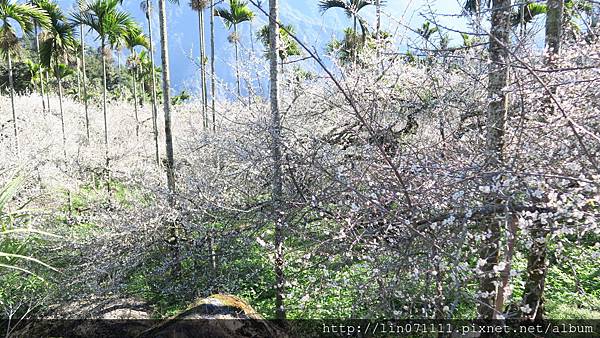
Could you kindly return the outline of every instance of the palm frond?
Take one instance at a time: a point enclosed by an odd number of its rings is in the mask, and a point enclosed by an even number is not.
[[[143,12],[147,19],[149,18],[153,10],[153,6],[152,1],[150,1],[142,0],[140,3],[140,10]]]
[[[139,46],[146,48],[149,48],[149,41],[147,37],[143,34],[140,27],[135,25],[128,31],[127,31],[124,37],[124,41],[127,48],[132,49]]]
[[[221,7],[220,8],[216,8],[213,14],[215,16],[221,17],[223,19],[225,26],[229,29],[233,26],[244,22],[253,20],[254,14],[250,9],[245,1],[235,0],[229,0],[229,9]]]
[[[222,18],[225,25],[228,29],[233,25],[234,21],[233,15],[225,8],[216,8],[214,12],[214,16]]]
[[[247,21],[251,21],[254,17],[254,13],[250,9],[245,1],[235,0],[230,0],[230,7],[232,15],[237,24]]]
[[[48,15],[44,10],[36,6],[29,4],[21,4],[5,0],[0,3],[0,54],[4,56],[9,54],[13,55],[17,55],[19,50],[19,46],[17,34],[17,29],[25,34],[31,34],[34,30],[36,24],[43,28],[48,27],[50,23]]]
[[[374,3],[376,2],[369,0],[352,0],[351,3],[351,7],[357,11],[355,12],[358,12],[364,8],[368,6],[376,4]]]
[[[338,8],[343,9],[345,10],[347,14],[350,13],[350,7],[349,3],[346,2],[341,0],[321,0],[319,3],[319,8],[321,12],[322,13],[323,13],[330,9],[334,8]]]
[[[75,71],[67,65],[63,63],[59,63],[54,65],[53,70],[54,76],[57,78],[63,79],[72,75],[76,72]]]
[[[9,19],[17,23],[24,33],[29,34],[33,32],[35,22],[42,27],[45,28],[49,26],[50,20],[46,11],[34,5],[13,3],[8,2],[0,7],[0,19],[5,25]]]

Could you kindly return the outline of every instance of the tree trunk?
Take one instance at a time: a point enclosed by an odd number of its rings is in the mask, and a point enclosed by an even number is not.
[[[77,84],[77,93],[78,101],[81,102],[82,102],[82,97],[81,78],[81,69],[80,60],[77,56],[76,58],[76,64]]]
[[[152,25],[151,15],[149,10],[150,6],[150,1],[146,0],[146,5],[149,11],[146,13],[148,22],[149,42],[149,47],[151,66],[151,81],[152,87],[151,92],[152,108],[152,112],[153,134],[155,146],[155,158],[157,165],[160,165],[160,157],[158,137],[158,120],[157,122],[158,114],[157,104],[156,89],[156,79],[154,57]]]
[[[44,85],[42,68],[40,50],[40,46],[38,32],[38,25],[36,21],[34,24],[35,43],[36,45],[36,52],[38,56],[38,61],[40,68],[39,72],[40,92],[41,97],[42,101],[42,106],[44,112],[46,109],[46,105],[44,93]]]
[[[520,32],[520,36],[523,37],[525,36],[525,18],[524,18],[526,6],[528,6],[527,2],[522,2],[519,9],[519,20]]]
[[[13,74],[12,61],[12,57],[9,50],[7,53],[8,65],[8,71],[9,87],[11,103],[12,115],[13,120],[14,138],[15,150],[18,155],[19,152],[18,131],[16,115],[14,99],[15,92],[14,91],[14,83]]]
[[[480,34],[482,30],[481,23],[481,0],[475,0],[475,23],[476,27],[475,32],[478,34]]]
[[[140,90],[139,103],[140,107],[145,107],[145,95],[147,95],[148,94],[147,89],[143,76],[140,75],[140,68],[138,67],[136,73],[138,77],[139,88]]]
[[[122,71],[121,61],[122,51],[117,46],[117,55],[118,73],[117,77],[118,77],[120,81],[121,78],[121,69]],[[121,85],[121,83],[119,80],[119,85]]]
[[[381,55],[380,47],[381,49],[381,40],[380,42],[381,36],[381,0],[376,0],[376,49],[377,61],[378,59],[378,62]],[[382,65],[383,67],[383,62]]]
[[[543,317],[544,309],[543,298],[547,268],[547,239],[549,231],[538,221],[533,224],[530,232],[531,236],[532,245],[529,251],[527,270],[527,276],[523,295],[523,307],[527,308],[531,311],[522,311],[522,317],[537,320],[541,320]],[[548,52],[548,56],[545,61],[549,68],[554,68],[554,59],[559,54],[562,31],[563,13],[563,0],[548,0],[547,5],[547,9],[545,33],[546,45]],[[556,86],[548,86],[550,92],[546,94],[545,102],[549,114],[553,114],[555,108],[551,96],[556,93]]]
[[[532,244],[529,250],[527,268],[527,275],[524,290],[522,303],[524,308],[528,308],[528,311],[521,311],[521,317],[536,320],[542,320],[544,311],[543,296],[547,266],[547,250],[546,239],[548,232],[539,221],[535,221],[530,233],[532,238]]]
[[[239,56],[238,43],[239,43],[238,39],[239,39],[237,31],[237,25],[233,24],[235,38],[234,43],[235,55],[236,81],[238,97],[241,97],[240,76],[239,65]]]
[[[252,81],[248,78],[246,81],[247,88],[248,102],[248,106],[252,106],[252,101],[254,94]],[[254,34],[252,28],[252,23],[250,20],[249,25],[251,49],[248,51],[248,60],[252,60],[252,56],[254,53]],[[257,79],[259,78],[257,73]]]
[[[211,12],[210,23],[211,49],[211,101],[212,123],[212,129],[213,133],[216,132],[216,120],[215,97],[216,92],[215,79],[215,42],[214,19],[214,0],[211,0],[210,3]]]
[[[50,109],[50,88],[48,87],[47,91],[46,89],[46,95],[47,105],[48,112]],[[47,70],[43,72],[46,79],[46,84],[50,87],[49,74]]]
[[[203,129],[206,130],[207,128],[207,109],[206,94],[205,61],[204,63],[205,55],[205,51],[204,44],[205,46],[204,35],[204,9],[198,9],[199,36],[200,62],[200,75],[201,85],[200,83],[202,106],[202,121]]]
[[[278,18],[278,0],[269,0],[269,32],[270,48],[269,52],[270,66],[270,93],[271,115],[271,155],[273,163],[272,182],[272,195],[273,219],[275,226],[275,267],[276,283],[275,288],[276,294],[276,298],[275,302],[277,319],[285,319],[286,315],[284,304],[284,287],[285,283],[284,266],[284,224],[285,220],[281,213],[283,209],[282,205],[283,199],[281,157],[281,120],[279,108],[278,58],[279,35]]]
[[[376,0],[376,40],[378,44],[380,39],[381,25],[381,0]]]
[[[563,9],[563,1],[555,0],[548,0],[547,5],[547,9],[545,31],[546,46],[549,52],[549,56],[546,61],[547,64],[551,65],[555,56],[559,53],[562,33]]]
[[[133,70],[132,81],[133,92],[134,100],[134,112],[136,123],[135,131],[136,133],[136,138],[139,138],[139,125],[138,107],[137,86],[136,84],[137,80],[136,71],[137,73],[137,68]],[[134,58],[135,56],[135,52],[133,52]]]
[[[63,101],[62,103],[63,96],[62,79],[60,75],[57,75],[58,88],[59,106],[60,115],[61,123],[62,136],[63,148],[63,153],[65,161],[67,160],[66,145],[66,136],[65,125],[63,107]]]
[[[103,108],[104,130],[104,140],[105,150],[106,166],[108,171],[109,161],[109,152],[108,137],[107,114],[107,80],[106,61],[106,57],[104,51],[106,46],[105,41],[105,37],[101,37],[101,45],[103,77]]]
[[[168,199],[170,207],[175,208],[175,183],[174,166],[173,139],[171,127],[171,107],[170,84],[170,75],[168,45],[167,17],[165,0],[159,0],[159,15],[160,23],[161,51],[162,71],[163,105],[165,124],[165,135],[166,159],[165,163],[167,179],[167,184],[169,191],[169,197]],[[176,223],[170,223],[170,238],[173,248],[174,274],[178,277],[180,270],[180,262],[178,244],[178,232]]]
[[[160,25],[161,47],[162,75],[163,102],[163,106],[165,122],[165,135],[166,157],[166,164],[167,184],[171,195],[175,192],[174,164],[173,145],[173,139],[171,127],[171,106],[170,83],[170,73],[169,62],[166,8],[165,0],[159,0],[159,11]]]
[[[356,67],[358,50],[358,46],[357,41],[358,41],[357,24],[357,13],[354,13],[353,32],[354,36],[353,37],[354,42],[352,47],[353,51],[353,56],[352,58],[353,66]]]
[[[490,69],[489,69],[487,121],[486,154],[487,159],[485,165],[488,172],[498,172],[502,170],[504,160],[503,156],[505,127],[508,101],[507,93],[502,90],[508,83],[509,70],[508,66],[509,56],[508,51],[510,23],[510,0],[493,0],[491,22],[489,49]],[[499,261],[499,253],[501,237],[501,228],[505,214],[496,214],[486,220],[485,229],[487,236],[482,242],[480,252],[480,259],[485,262],[481,267],[482,273],[479,288],[478,316],[482,319],[493,319],[498,312],[496,301],[498,291],[499,279],[494,269]],[[492,190],[485,198],[486,204],[502,206],[501,196]],[[490,187],[494,186],[496,175],[492,174],[485,178]]]
[[[508,222],[507,236],[506,243],[506,252],[504,261],[505,265],[504,269],[501,270],[500,275],[501,284],[498,290],[498,295],[496,298],[496,309],[503,312],[504,304],[508,296],[508,287],[510,283],[510,272],[512,268],[512,264],[513,260],[515,247],[516,243],[517,227],[516,221],[514,215]]]
[[[82,82],[83,98],[85,113],[86,132],[88,143],[90,138],[89,121],[88,105],[87,88],[87,76],[86,71],[85,50],[84,31],[82,23],[80,24],[80,36],[81,52],[82,74]]]

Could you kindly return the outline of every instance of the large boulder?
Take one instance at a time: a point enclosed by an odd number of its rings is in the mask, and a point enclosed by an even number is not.
[[[248,304],[238,297],[231,295],[216,294],[209,297],[200,299],[190,305],[187,309],[172,317],[164,320],[151,319],[152,308],[142,301],[134,299],[92,299],[74,302],[54,308],[52,314],[41,319],[28,322],[19,330],[11,333],[11,337],[104,337],[109,338],[114,337],[125,338],[129,337],[150,338],[175,337],[179,338],[194,337],[226,338],[233,337],[289,337],[284,331],[271,322],[267,321]]]
[[[261,316],[248,304],[236,296],[217,294],[197,301],[186,310],[175,316],[142,333],[139,338],[159,338],[176,337],[180,338],[205,337],[219,338],[240,337],[289,337],[283,330],[267,321]]]
[[[47,314],[38,319],[24,321],[22,326],[10,334],[11,337],[134,337],[151,326],[151,316],[153,308],[143,301],[132,298],[121,299],[117,298],[105,298],[91,297],[87,299],[80,299],[64,304],[51,306]]]

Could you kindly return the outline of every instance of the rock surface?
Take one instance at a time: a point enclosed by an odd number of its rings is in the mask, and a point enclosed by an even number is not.
[[[188,337],[210,337],[217,338],[240,337],[289,337],[281,329],[268,322],[249,305],[239,298],[231,295],[222,295],[218,294],[200,300],[181,313],[142,333],[140,337],[147,338],[154,337],[158,338],[175,337],[181,338]]]
[[[233,337],[289,337],[284,331],[258,314],[254,309],[240,298],[230,295],[217,294],[206,298],[199,299],[177,315],[163,320],[152,319],[152,307],[140,300],[134,299],[92,299],[74,302],[53,309],[52,314],[41,319],[28,322],[18,331],[11,333],[11,337],[132,337],[148,338],[175,337],[179,338],[194,337],[228,338]]]

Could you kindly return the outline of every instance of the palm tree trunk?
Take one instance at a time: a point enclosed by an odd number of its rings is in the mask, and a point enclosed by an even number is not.
[[[101,37],[101,45],[103,77],[103,108],[104,130],[104,140],[105,150],[106,168],[108,171],[109,165],[109,152],[108,137],[107,114],[107,78],[106,61],[105,50],[104,52],[106,46],[105,41],[105,37]]]
[[[140,123],[139,125],[138,107],[137,86],[136,81],[137,83],[137,77],[136,75],[137,69],[134,69],[132,77],[132,82],[134,101],[134,112],[136,123],[136,129],[135,127],[136,134],[136,138],[139,138],[139,129]],[[134,55],[135,57],[135,52]]]
[[[160,157],[158,137],[158,116],[156,88],[156,79],[154,57],[153,41],[152,26],[152,22],[150,13],[148,11],[147,16],[149,36],[149,49],[151,65],[151,82],[152,86],[151,90],[152,108],[152,114],[153,132],[155,147],[155,158],[157,165],[160,165]],[[147,8],[150,8],[150,1],[146,0],[146,4]]]
[[[18,155],[19,152],[18,131],[16,115],[14,99],[15,92],[14,91],[13,66],[12,68],[12,57],[10,51],[7,52],[8,65],[8,69],[9,87],[11,103],[12,115],[13,120],[14,138],[15,150]]]
[[[120,95],[124,94],[123,93],[122,76],[121,55],[121,51],[118,46],[116,51],[117,55],[117,87]]]
[[[481,0],[475,0],[475,33],[480,34],[482,30],[481,19]]]
[[[166,14],[166,7],[165,0],[159,0],[159,9],[161,41],[162,78],[163,98],[163,106],[165,122],[165,140],[167,161],[166,165],[167,181],[168,187],[172,195],[175,191],[174,165],[173,144],[173,139],[171,127],[171,106],[170,83],[170,76],[168,42]]]
[[[273,163],[272,190],[272,203],[275,228],[275,267],[276,283],[275,288],[276,294],[276,298],[275,302],[277,319],[285,319],[286,315],[284,304],[284,287],[285,283],[284,266],[284,255],[283,251],[284,239],[284,221],[280,213],[283,207],[282,173],[281,162],[282,158],[281,149],[281,120],[279,108],[278,58],[279,35],[278,20],[278,0],[269,0],[269,32],[270,48],[269,52],[270,64],[270,93],[271,115],[271,155]]]
[[[210,74],[211,76],[211,103],[212,125],[212,134],[216,133],[216,119],[215,98],[215,94],[216,88],[215,81],[215,34],[214,27],[215,29],[214,20],[214,0],[210,0],[210,46],[211,58],[210,56],[211,70]],[[208,240],[208,253],[210,257],[210,275],[216,278],[217,270],[217,259],[215,247],[214,240],[211,229],[209,229],[207,234]]]
[[[147,95],[147,90],[145,82],[143,78],[143,75],[140,74],[140,67],[142,66],[138,66],[136,70],[137,81],[139,85],[140,92],[139,97],[139,106],[143,108],[145,104],[145,95]]]
[[[545,279],[548,267],[547,258],[547,242],[549,231],[541,222],[537,221],[532,226],[530,233],[532,237],[532,245],[530,249],[528,257],[527,274],[522,302],[525,307],[532,310],[527,313],[523,312],[522,317],[538,320],[543,319],[544,309],[544,303],[543,298],[545,286]],[[549,68],[554,68],[554,59],[559,54],[561,41],[564,4],[562,0],[548,0],[545,33],[546,44],[548,51],[548,56],[545,61]],[[556,92],[556,87],[550,86],[545,100],[552,115],[555,108],[551,98]]]
[[[235,53],[236,73],[236,81],[238,97],[241,97],[240,76],[239,67],[239,59],[238,42],[239,36],[238,38],[237,31],[237,25],[233,24],[235,37],[234,44]]]
[[[248,60],[251,60],[253,55],[255,51],[254,44],[254,34],[252,28],[252,23],[251,20],[249,23],[250,39],[251,48],[248,52]],[[253,95],[254,97],[253,84],[252,82],[250,79],[246,80],[247,88],[248,102],[248,106],[251,106]],[[259,78],[257,75],[257,79]]]
[[[48,86],[48,90],[46,90],[46,93],[47,105],[46,105],[48,110],[50,110],[50,90],[49,86],[50,86],[49,74],[47,70],[45,72],[44,70],[45,79],[46,77],[46,82]]]
[[[381,0],[376,0],[376,41],[379,42],[381,29]]]
[[[493,0],[490,35],[489,52],[490,64],[488,86],[488,92],[489,102],[487,110],[487,135],[486,140],[487,164],[488,172],[496,172],[502,169],[504,158],[503,154],[505,127],[507,111],[508,95],[503,89],[508,83],[509,70],[508,65],[509,58],[508,51],[510,23],[510,0]],[[499,279],[494,269],[499,261],[501,238],[502,215],[493,215],[485,222],[485,231],[490,235],[481,243],[480,258],[485,262],[481,268],[482,274],[479,287],[479,293],[478,316],[482,319],[494,319],[500,309],[496,308],[496,299],[498,292]],[[485,199],[487,204],[499,206],[502,211],[502,198],[492,191]],[[494,175],[488,175],[489,186],[493,186]]]
[[[525,9],[527,5],[527,2],[522,2],[520,6],[519,13],[519,22],[520,36],[523,37],[525,36],[525,18],[524,20]]]
[[[76,64],[77,84],[77,93],[78,101],[81,102],[82,102],[82,97],[81,78],[81,66],[79,57],[76,57]]]
[[[358,50],[358,46],[357,42],[358,38],[357,27],[357,13],[354,13],[353,31],[354,35],[353,37],[354,41],[354,45],[352,48],[354,49],[353,54],[353,66],[356,66]]]
[[[203,129],[206,130],[207,128],[207,104],[206,99],[205,72],[205,62],[204,64],[205,53],[204,44],[205,46],[204,31],[204,8],[198,10],[199,37],[200,61],[200,75],[201,85],[200,83],[202,106],[202,121]]]
[[[202,51],[203,58],[202,63],[203,68],[202,77],[202,84],[204,97],[203,99],[205,115],[205,125],[208,130],[208,99],[207,76],[207,71],[206,52],[205,29],[205,24],[204,13],[202,13],[202,34],[203,38]]]
[[[122,51],[119,49],[117,49],[117,56],[118,72],[118,76],[120,80],[122,67],[121,63]],[[121,84],[119,81],[119,85]]]
[[[170,84],[170,75],[168,45],[168,38],[165,0],[159,0],[159,10],[161,45],[163,100],[163,104],[165,123],[166,166],[167,183],[169,191],[169,204],[173,209],[175,206],[175,185],[174,166],[173,139],[171,127],[171,107]],[[169,230],[171,242],[173,246],[174,274],[179,276],[180,268],[180,263],[177,225],[172,223]]]
[[[39,80],[40,84],[40,93],[42,101],[42,107],[45,112],[46,108],[46,105],[44,93],[44,86],[42,67],[41,63],[40,46],[38,32],[38,26],[37,21],[34,25],[35,42],[36,46],[36,52],[38,56],[38,61],[40,68]]]
[[[85,52],[85,48],[84,33],[83,24],[80,24],[80,35],[81,53],[82,75],[82,79],[83,99],[85,112],[86,134],[88,143],[90,139],[89,120],[88,106],[87,87],[87,78],[86,69]]]
[[[58,76],[57,77],[58,86],[59,106],[60,115],[61,123],[62,138],[63,146],[63,153],[65,161],[67,159],[66,146],[66,136],[65,125],[63,109],[63,101],[62,103],[63,95],[62,80],[60,75]]]
[[[216,118],[215,99],[216,89],[215,80],[216,82],[215,73],[215,46],[214,13],[214,0],[211,0],[210,5],[211,10],[210,25],[211,47],[211,100],[212,122],[212,129],[213,133],[216,132]]]

